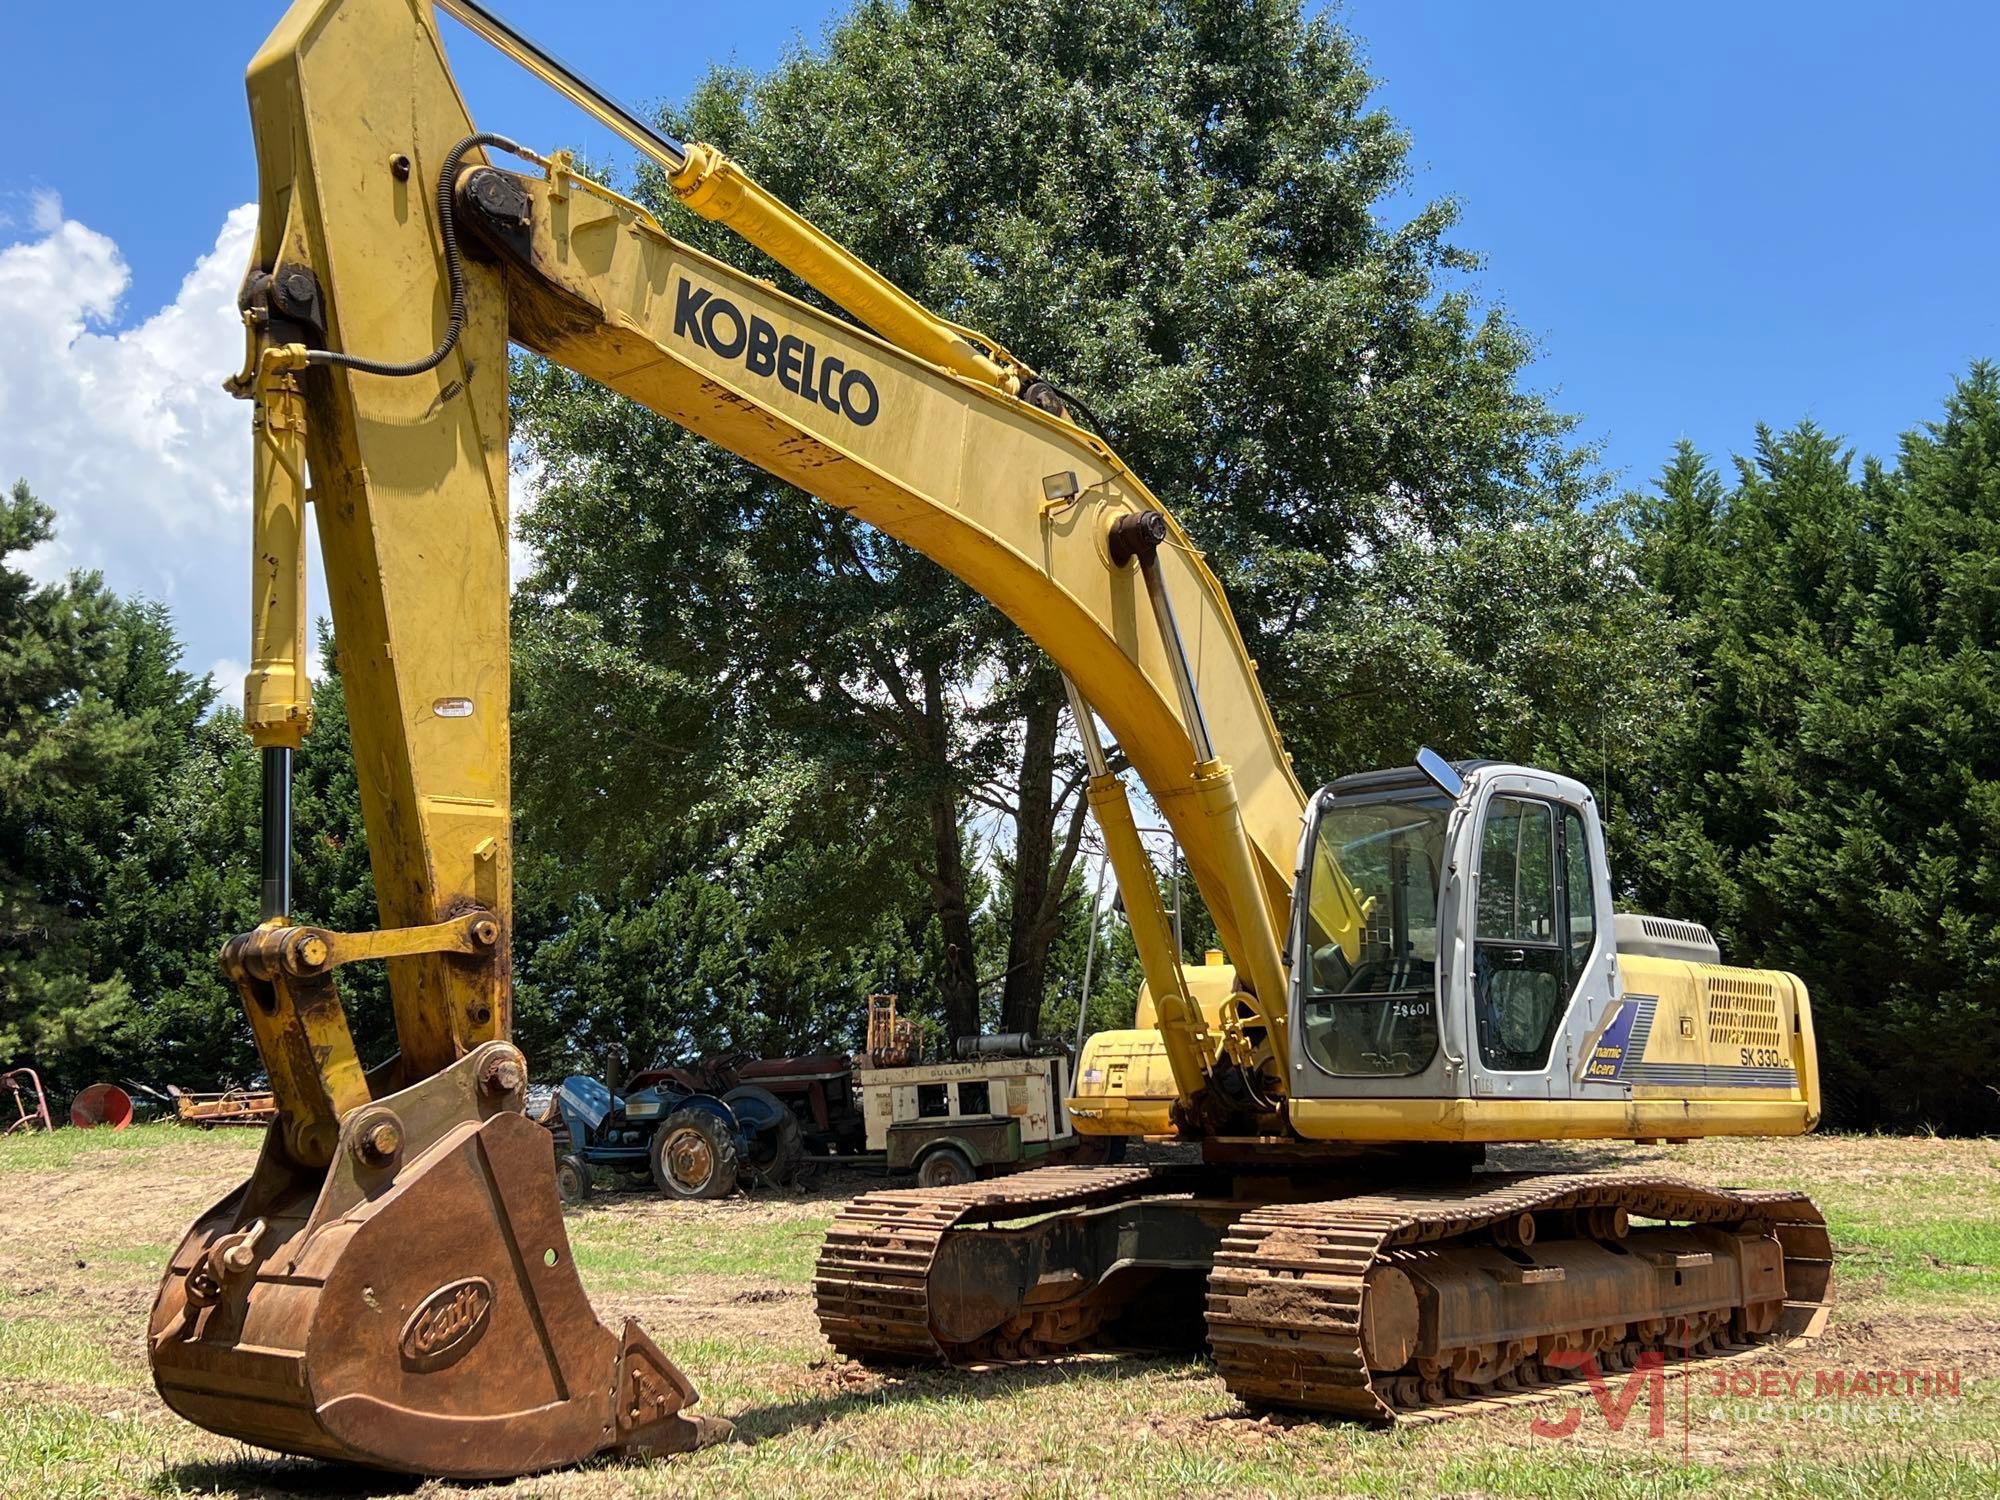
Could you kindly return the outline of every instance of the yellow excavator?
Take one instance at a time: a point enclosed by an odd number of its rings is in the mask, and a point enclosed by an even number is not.
[[[602,1326],[578,1280],[557,1199],[550,1136],[522,1113],[528,1063],[510,1040],[508,343],[580,371],[935,559],[999,608],[1062,668],[1091,775],[1088,789],[1147,978],[1135,1029],[1092,1039],[1070,1104],[1080,1131],[1196,1143],[1177,1164],[1045,1168],[983,1184],[870,1193],[842,1209],[816,1268],[817,1315],[833,1346],[863,1360],[1007,1361],[1086,1347],[1207,1343],[1229,1387],[1252,1404],[1398,1420],[1528,1398],[1578,1363],[1714,1357],[1819,1330],[1830,1298],[1830,1248],[1819,1214],[1800,1194],[1726,1192],[1649,1174],[1480,1172],[1484,1142],[1804,1133],[1818,1117],[1809,999],[1791,975],[1726,968],[1702,928],[1614,912],[1597,805],[1577,781],[1522,766],[1442,761],[1345,778],[1309,797],[1295,780],[1222,590],[1188,536],[1066,399],[994,339],[935,316],[760,188],[712,147],[669,141],[472,0],[436,3],[656,162],[685,207],[729,226],[857,321],[836,317],[676,241],[643,205],[470,121],[447,64],[432,0],[296,0],[249,68],[261,213],[242,297],[254,458],[253,647],[244,714],[264,764],[263,921],[222,948],[279,1106],[250,1180],[198,1219],[174,1255],[149,1319],[150,1363],[166,1403],[205,1428],[282,1451],[444,1476],[511,1476],[605,1455],[683,1452],[719,1435],[685,1377],[636,1324]],[[303,542],[310,507],[323,551],[382,926],[363,933],[301,925],[290,916],[290,759],[309,727]],[[1230,962],[1182,965],[1105,730],[1182,847]],[[349,963],[386,963],[400,1051],[371,1065],[357,1055],[336,986]]]

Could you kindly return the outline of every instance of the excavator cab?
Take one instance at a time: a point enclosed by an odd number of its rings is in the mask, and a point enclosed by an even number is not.
[[[1292,964],[1298,1043],[1294,1091],[1304,1098],[1521,1095],[1569,1097],[1574,1058],[1592,1019],[1609,999],[1613,973],[1596,914],[1608,908],[1608,879],[1593,797],[1580,783],[1529,768],[1470,762],[1453,767],[1426,751],[1412,767],[1346,777],[1321,790],[1310,811],[1293,938],[1306,962]],[[1366,917],[1345,944],[1315,921],[1315,892],[1331,881]]]
[[[1797,1134],[1817,1122],[1819,1098],[1809,999],[1795,975],[1724,967],[1714,941],[1698,924],[1613,912],[1611,880],[1597,801],[1581,782],[1532,767],[1487,761],[1448,763],[1427,749],[1409,766],[1342,777],[1318,791],[1306,808],[1285,947],[1289,1035],[1283,1128],[1301,1138],[1343,1145],[1717,1134]],[[1132,1030],[1098,1033],[1084,1048],[1072,1111],[1084,1133],[1178,1135],[1185,1117],[1148,992]],[[1187,969],[1187,991],[1220,1049],[1247,997],[1235,967]]]
[[[1292,1124],[1307,1138],[1478,1141],[1650,1132],[1637,1120],[1651,1116],[1662,1138],[1718,1133],[1800,1133],[1818,1118],[1818,1092],[1805,987],[1791,974],[1725,968],[1712,938],[1695,923],[1615,915],[1598,803],[1579,781],[1530,767],[1485,761],[1448,765],[1427,751],[1414,766],[1338,779],[1315,796],[1308,814],[1292,930]],[[1330,907],[1355,906],[1365,914],[1357,933],[1328,933],[1316,914]]]

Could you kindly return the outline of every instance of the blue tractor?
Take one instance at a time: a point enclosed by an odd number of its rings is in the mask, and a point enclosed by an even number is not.
[[[593,1170],[647,1177],[664,1196],[687,1199],[720,1199],[742,1186],[783,1187],[795,1180],[804,1154],[799,1120],[778,1097],[752,1084],[719,1095],[688,1091],[662,1080],[622,1093],[615,1091],[616,1068],[611,1082],[579,1073],[562,1081],[544,1118],[556,1135],[558,1193],[566,1204],[582,1203],[591,1193]]]

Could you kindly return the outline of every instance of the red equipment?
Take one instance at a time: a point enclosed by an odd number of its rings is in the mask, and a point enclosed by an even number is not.
[[[0,1075],[0,1086],[12,1095],[17,1116],[0,1131],[0,1135],[10,1135],[17,1132],[30,1132],[38,1128],[44,1132],[52,1131],[53,1127],[44,1089],[36,1071],[30,1067],[20,1067]],[[30,1087],[33,1093],[32,1108],[25,1093]]]
[[[125,1090],[114,1084],[101,1082],[87,1087],[74,1098],[69,1115],[73,1126],[85,1129],[107,1124],[113,1130],[122,1130],[131,1124],[135,1113],[132,1100]]]

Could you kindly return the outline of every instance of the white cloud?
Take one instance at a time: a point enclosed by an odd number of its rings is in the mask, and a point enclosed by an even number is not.
[[[63,215],[59,196],[45,190],[33,196],[31,215],[37,237],[0,248],[0,484],[22,478],[57,514],[57,538],[26,561],[31,571],[48,578],[71,568],[101,569],[112,588],[166,601],[187,643],[189,663],[216,660],[240,644],[248,583],[248,410],[222,392],[221,381],[242,363],[242,331],[234,299],[249,253],[256,209],[247,205],[229,214],[211,250],[198,259],[171,302],[123,329],[116,326],[131,272],[113,240]]]
[[[142,594],[168,604],[186,649],[185,666],[212,671],[224,702],[239,700],[249,628],[250,409],[221,390],[243,361],[243,332],[235,301],[255,232],[255,205],[234,209],[166,306],[137,312],[122,305],[133,278],[119,246],[108,237],[64,216],[59,194],[39,189],[26,206],[33,237],[0,246],[0,486],[20,478],[56,512],[57,537],[25,559],[30,573],[51,580],[71,569],[97,569],[120,594]],[[317,538],[309,531],[308,598],[315,621],[328,612]],[[517,470],[511,489],[516,516],[533,502],[539,475]],[[517,579],[534,566],[533,550],[515,534],[510,550]],[[319,654],[309,641],[308,672],[320,675]]]

